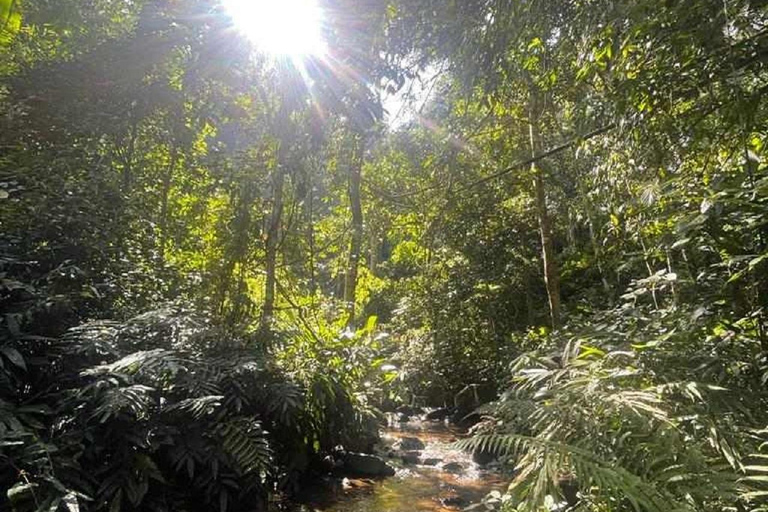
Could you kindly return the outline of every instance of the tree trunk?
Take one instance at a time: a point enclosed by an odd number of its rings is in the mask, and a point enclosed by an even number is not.
[[[175,146],[171,146],[168,166],[163,176],[161,192],[160,230],[159,243],[159,254],[161,266],[164,266],[166,258],[166,248],[168,237],[168,214],[169,198],[172,185],[173,177],[177,159],[177,151]]]
[[[380,240],[377,232],[375,229],[371,229],[370,224],[370,218],[369,221],[369,227],[370,231],[369,242],[370,247],[369,250],[369,269],[372,275],[376,275],[379,260],[380,246]]]
[[[264,298],[260,327],[263,332],[271,330],[275,299],[276,272],[277,266],[276,261],[280,226],[282,218],[283,204],[283,192],[285,173],[281,156],[281,149],[278,149],[278,160],[276,168],[273,173],[272,180],[273,193],[272,208],[268,223],[265,244],[265,270],[266,274]]]
[[[348,325],[353,325],[356,313],[355,308],[358,271],[362,246],[363,232],[363,216],[361,200],[361,170],[363,162],[363,142],[361,134],[354,134],[353,139],[353,145],[349,171],[348,193],[352,218],[352,232],[344,291],[344,299],[347,305]]]
[[[559,270],[555,258],[551,224],[547,207],[544,176],[541,168],[535,162],[530,165],[534,182],[535,204],[542,246],[542,258],[545,284],[548,297],[550,316],[553,329],[558,329],[560,325],[560,287]],[[529,123],[529,130],[531,154],[534,158],[541,153],[541,138],[538,123],[538,112],[532,107]]]
[[[314,214],[314,183],[312,174],[310,171],[308,188],[307,213],[308,220],[307,223],[307,241],[309,249],[309,262],[308,260],[310,279],[310,294],[314,297],[317,290],[315,260],[316,260],[315,237]]]

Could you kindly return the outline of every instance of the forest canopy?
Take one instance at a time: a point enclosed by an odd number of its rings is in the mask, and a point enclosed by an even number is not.
[[[295,497],[338,451],[370,453],[385,413],[400,406],[446,408],[457,422],[475,418],[474,434],[458,442],[467,451],[493,453],[511,475],[499,499],[486,506],[507,510],[768,512],[768,166],[765,158],[768,133],[768,4],[760,0],[280,0],[0,0],[0,491],[0,511],[265,511]]]

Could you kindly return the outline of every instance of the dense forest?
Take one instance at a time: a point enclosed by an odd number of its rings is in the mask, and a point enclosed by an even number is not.
[[[338,452],[372,453],[387,411],[435,410],[472,429],[456,448],[494,456],[508,482],[484,507],[507,511],[768,512],[768,244],[768,2],[756,0],[317,0],[0,0],[0,509],[18,512],[175,511],[237,512],[285,508],[311,480],[331,471]]]

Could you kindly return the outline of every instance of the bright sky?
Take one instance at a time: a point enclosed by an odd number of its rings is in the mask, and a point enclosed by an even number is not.
[[[408,79],[402,88],[394,94],[383,93],[383,106],[387,112],[386,117],[387,124],[392,128],[397,128],[407,123],[415,118],[432,95],[435,83],[439,79],[440,69],[434,66],[430,66],[413,79]]]
[[[326,54],[326,44],[323,38],[323,14],[316,0],[222,0],[222,4],[237,30],[249,39],[259,51],[275,56],[285,56],[297,61],[309,56],[322,56]],[[387,124],[393,128],[399,127],[414,119],[429,99],[439,72],[438,68],[428,68],[420,73],[416,78],[409,79],[399,91],[393,94],[383,93],[383,104],[386,111]]]
[[[238,30],[246,36],[259,50],[268,54],[300,58],[312,55],[322,55],[325,51],[325,44],[322,37],[323,18],[322,13],[315,0],[222,0],[222,4]]]

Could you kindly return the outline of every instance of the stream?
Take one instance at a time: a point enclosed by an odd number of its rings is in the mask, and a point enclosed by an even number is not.
[[[391,422],[382,434],[382,441],[376,452],[397,470],[393,477],[372,479],[364,478],[344,478],[318,492],[312,492],[301,508],[301,512],[414,512],[421,511],[444,512],[460,510],[481,501],[491,490],[503,490],[508,482],[494,467],[484,468],[473,462],[471,455],[449,447],[461,434],[442,422],[423,421],[418,419],[405,423]],[[401,455],[406,452],[394,450],[402,438],[417,438],[424,445],[423,449],[408,452],[414,460],[404,461]]]

